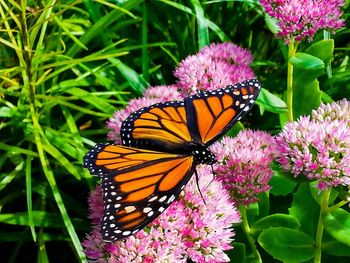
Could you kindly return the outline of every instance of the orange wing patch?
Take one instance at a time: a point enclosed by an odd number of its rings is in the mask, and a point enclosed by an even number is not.
[[[169,106],[162,106],[164,107],[152,108],[148,111],[143,113],[134,121],[134,125],[132,133],[132,137],[135,139],[151,139],[160,141],[164,141],[179,144],[191,141],[191,136],[187,126],[186,114],[185,111],[184,106],[177,107]]]
[[[257,80],[247,80],[247,81],[213,91],[209,91],[197,94],[190,98],[190,103],[192,103],[195,111],[198,131],[201,143],[207,144],[212,142],[234,125],[234,123],[240,119],[253,105],[258,94],[259,94],[260,86]]]
[[[137,149],[128,147],[121,146],[107,145],[103,151],[99,152],[96,156],[95,165],[98,166],[102,166],[110,170],[119,170],[138,165],[142,164],[146,160],[150,161],[154,160],[158,160],[160,158],[173,158],[174,156],[173,154],[169,154],[161,152],[157,152],[148,150],[143,150],[141,151]],[[129,157],[132,156],[132,158]]]
[[[236,115],[236,111],[232,108],[233,102],[233,98],[226,94],[221,97],[209,97],[208,99],[202,98],[194,99],[193,102],[196,112],[200,112],[197,113],[206,117],[197,118],[198,129],[203,143],[206,143],[212,139],[216,136],[228,125],[229,125]]]

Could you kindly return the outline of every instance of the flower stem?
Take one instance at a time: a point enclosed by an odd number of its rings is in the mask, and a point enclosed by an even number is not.
[[[254,260],[254,262],[262,262],[262,260],[260,254],[257,249],[255,245],[255,241],[250,234],[250,228],[247,217],[246,208],[247,207],[242,206],[241,205],[239,209],[240,211],[242,222],[242,229],[246,236],[252,251],[252,255]]]
[[[314,263],[321,263],[322,245],[322,239],[324,228],[323,222],[322,221],[322,217],[326,210],[327,212],[328,208],[328,203],[331,189],[328,189],[322,193],[321,202],[320,212],[317,229],[316,236],[315,244],[317,251],[314,258]]]
[[[349,203],[349,201],[341,201],[329,208],[329,210],[334,210],[343,206]]]
[[[288,57],[287,80],[287,115],[288,121],[293,121],[293,66],[289,61],[290,58],[295,55],[296,49],[296,48],[294,45],[294,39],[291,39],[291,40],[288,46]]]

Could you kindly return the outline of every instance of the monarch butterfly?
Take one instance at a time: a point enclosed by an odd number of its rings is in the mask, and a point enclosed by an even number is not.
[[[216,90],[201,92],[186,98],[182,101],[164,102],[140,109],[132,114],[123,122],[120,130],[122,145],[106,144],[98,144],[84,156],[83,166],[88,168],[90,173],[102,177],[102,191],[104,203],[104,214],[100,223],[100,228],[103,240],[109,242],[113,242],[133,234],[146,226],[162,213],[178,196],[196,170],[197,164],[215,164],[215,155],[207,148],[233,126],[253,105],[260,91],[260,85],[258,80],[252,79]]]

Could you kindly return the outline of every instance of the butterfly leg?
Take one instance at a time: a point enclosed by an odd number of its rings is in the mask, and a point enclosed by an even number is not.
[[[212,179],[208,184],[206,187],[206,188],[214,181],[216,174],[214,170],[213,165],[211,165],[212,173]]]
[[[198,170],[195,170],[196,184],[201,197],[205,205],[206,205],[206,203],[201,191],[199,185],[199,177],[197,171]]]

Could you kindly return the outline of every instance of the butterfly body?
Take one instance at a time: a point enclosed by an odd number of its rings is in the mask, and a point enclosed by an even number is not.
[[[113,241],[124,238],[135,233],[151,222],[158,216],[176,199],[191,177],[198,164],[212,164],[216,162],[215,155],[207,148],[228,130],[252,107],[259,92],[260,86],[258,80],[249,80],[244,82],[213,91],[202,92],[185,98],[184,101],[177,101],[158,103],[134,112],[123,122],[120,130],[122,145],[104,144],[97,144],[84,158],[84,167],[88,168],[91,174],[101,177],[104,206],[104,215],[100,222],[102,238],[106,241]]]

